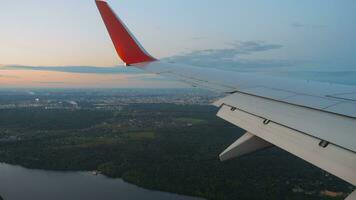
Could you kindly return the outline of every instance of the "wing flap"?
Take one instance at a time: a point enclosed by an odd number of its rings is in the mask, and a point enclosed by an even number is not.
[[[224,104],[219,111],[217,115],[223,119],[246,130],[254,135],[295,155],[339,177],[352,184],[356,184],[356,159],[355,153],[342,148],[333,144],[324,145],[323,140],[311,136],[290,128],[282,125],[277,122],[266,120],[266,119]]]
[[[219,155],[220,160],[223,161],[229,160],[233,158],[238,157],[258,151],[273,146],[272,144],[258,137],[251,133],[247,132],[237,140],[231,145],[223,152]]]
[[[242,93],[237,92],[222,99],[215,103],[216,106],[227,105],[277,123],[298,131],[329,142],[354,152],[356,152],[356,136],[355,132],[356,128],[356,119],[319,110],[278,101]]]

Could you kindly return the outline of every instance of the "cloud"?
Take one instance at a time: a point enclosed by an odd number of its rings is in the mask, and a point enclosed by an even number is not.
[[[104,67],[84,66],[19,66],[13,65],[15,66],[5,66],[0,69],[1,70],[26,70],[43,71],[47,71],[64,72],[73,73],[94,74],[133,74],[140,73],[140,71],[132,68],[120,67]]]
[[[326,25],[310,24],[305,24],[297,22],[293,22],[292,24],[291,22],[291,26],[295,28],[301,28],[314,29],[318,29],[327,27]]]
[[[67,84],[70,82],[62,82],[48,81],[42,81],[38,82],[34,82],[34,83],[47,84],[49,85],[54,84],[56,85],[61,84]]]
[[[283,48],[283,46],[278,44],[271,44],[261,41],[247,41],[241,42],[241,41],[230,44],[227,48],[217,49],[210,49],[193,51],[188,53],[167,58],[165,60],[172,62],[182,63],[187,64],[200,66],[205,67],[211,67],[223,69],[244,71],[253,68],[259,68],[282,67],[295,65],[294,61],[274,59],[252,59],[240,58],[244,55],[251,55],[260,52],[266,52]]]
[[[195,37],[190,38],[193,40],[203,40],[208,38],[209,37],[201,36],[197,36]]]
[[[1,75],[0,73],[0,78],[11,78],[16,79],[20,78],[20,77],[12,75]]]
[[[305,25],[297,22],[295,22],[290,25],[293,27],[298,28],[305,27]]]
[[[262,41],[240,41],[228,44],[226,48],[214,49],[197,50],[163,59],[165,61],[181,63],[205,67],[217,68],[226,70],[241,71],[249,71],[265,69],[272,69],[278,67],[287,67],[296,65],[298,63],[290,60],[274,59],[262,59],[256,58],[255,54],[267,52],[282,49],[283,45],[269,43]],[[121,74],[128,78],[143,81],[151,81],[155,80],[162,81],[158,76],[154,76],[142,75],[146,72],[133,68],[119,67],[107,67],[85,66],[6,66],[0,68],[0,70],[22,70],[45,71],[63,72],[83,74],[113,75],[117,74]],[[62,83],[55,82],[54,84],[60,84]],[[253,55],[251,56],[245,56],[247,55]]]
[[[173,81],[169,78],[166,78],[166,77],[155,74],[140,74],[142,75],[137,75],[134,77],[132,77],[132,80],[149,81]]]

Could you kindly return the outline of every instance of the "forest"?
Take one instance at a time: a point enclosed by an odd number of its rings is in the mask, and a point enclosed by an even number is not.
[[[218,156],[226,147],[237,139],[244,131],[216,117],[217,108],[206,105],[189,105],[163,104],[128,104],[119,109],[54,109],[30,108],[2,109],[0,117],[0,162],[19,165],[29,168],[68,171],[78,170],[83,171],[97,170],[104,175],[115,178],[121,178],[129,182],[145,188],[201,197],[213,200],[242,199],[342,199],[354,189],[351,185],[331,175],[280,149],[275,147],[226,162],[220,162]],[[323,195],[325,190],[341,193],[336,197]]]

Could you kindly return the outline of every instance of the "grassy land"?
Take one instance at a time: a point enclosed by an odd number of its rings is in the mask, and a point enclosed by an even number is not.
[[[195,125],[200,124],[205,122],[204,120],[197,118],[177,118],[176,117],[175,122],[185,124],[191,125]]]
[[[319,195],[319,191],[328,190],[348,193],[354,189],[348,184],[334,177],[279,149],[275,148],[260,152],[224,163],[218,162],[217,155],[242,134],[243,130],[233,126],[215,117],[216,108],[208,106],[182,106],[170,104],[142,104],[125,106],[122,111],[20,109],[2,110],[0,117],[0,161],[32,168],[59,170],[99,170],[104,174],[111,177],[120,177],[127,181],[146,188],[204,197],[210,199],[329,199]]]

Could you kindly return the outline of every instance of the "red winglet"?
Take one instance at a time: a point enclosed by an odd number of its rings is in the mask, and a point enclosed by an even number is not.
[[[154,61],[157,60],[151,56],[146,52],[120,19],[114,13],[106,2],[102,0],[96,0],[96,4],[99,10],[103,20],[111,38],[117,52],[120,58],[128,65],[138,63]]]

